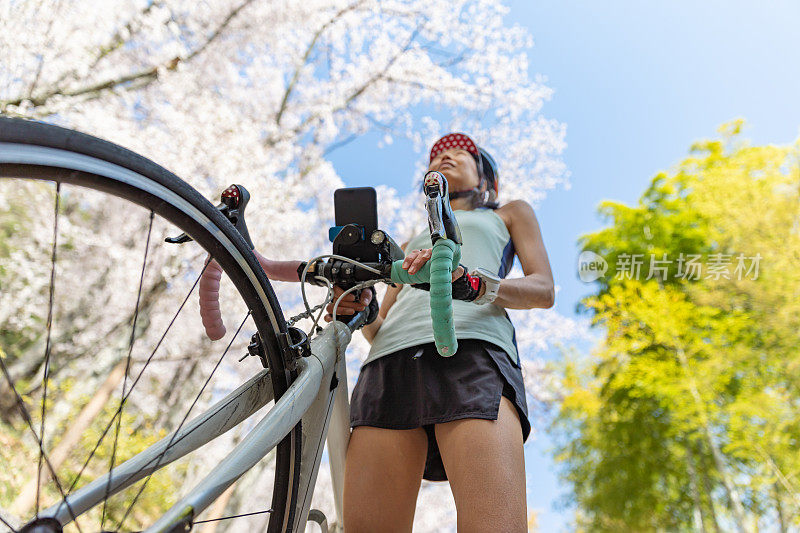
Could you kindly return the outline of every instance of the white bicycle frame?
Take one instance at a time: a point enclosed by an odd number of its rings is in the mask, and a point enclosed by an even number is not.
[[[271,450],[302,420],[302,458],[297,500],[293,524],[284,524],[284,531],[304,532],[322,454],[323,440],[327,437],[337,522],[341,525],[345,454],[350,435],[349,412],[345,351],[352,334],[344,323],[335,320],[310,341],[312,355],[297,359],[298,376],[286,392],[238,445],[186,496],[174,505],[146,531],[151,532],[168,532],[176,526],[194,518]],[[250,416],[274,398],[268,370],[262,371],[182,428],[67,497],[65,501],[41,512],[39,517],[53,517],[63,524],[70,522],[71,512],[78,516],[103,500],[109,487],[112,495],[224,433]],[[327,532],[327,523],[322,513],[314,512],[311,517]]]
[[[311,355],[297,360],[298,376],[286,392],[238,445],[200,483],[145,531],[154,532],[181,531],[238,479],[275,447],[302,420],[302,456],[295,512],[287,514],[281,531],[304,531],[320,462],[323,440],[327,438],[333,483],[337,523],[341,523],[344,462],[349,436],[349,405],[346,368],[344,353],[352,335],[346,323],[334,321],[311,341]],[[274,398],[270,377],[265,369],[185,426],[68,496],[61,502],[39,513],[39,518],[52,518],[64,525],[114,494],[217,437],[249,417]],[[219,230],[197,207],[174,191],[127,168],[90,156],[66,150],[16,143],[0,143],[0,163],[52,166],[59,169],[71,169],[131,185],[179,210],[213,230]],[[447,233],[439,204],[430,197],[427,205],[432,235],[445,237]],[[222,242],[229,253],[241,263],[246,263],[231,241]],[[267,298],[250,269],[251,280],[265,303]],[[311,515],[327,533],[327,525],[320,512]],[[442,177],[440,194],[447,198],[447,181]],[[273,327],[278,327],[271,307],[266,306]]]
[[[327,437],[333,482],[337,522],[341,525],[344,460],[350,432],[345,350],[351,339],[351,332],[345,323],[334,321],[311,341],[311,355],[297,360],[298,376],[286,392],[238,445],[195,487],[151,526],[147,532],[165,532],[193,520],[239,478],[264,457],[302,420],[302,457],[298,496],[293,523],[284,523],[282,531],[304,532],[321,457],[323,439]],[[40,518],[52,517],[65,525],[110,496],[221,435],[249,417],[274,398],[270,376],[263,370],[192,421],[102,476],[72,493],[61,502],[39,513]],[[0,142],[0,163],[39,163],[53,160],[54,166],[95,173],[127,183],[132,183],[205,221],[206,219],[178,195],[130,170],[83,155],[57,149]],[[312,516],[327,533],[327,523],[316,511]],[[232,246],[228,251],[237,257],[241,255]],[[332,388],[334,375],[338,384]]]

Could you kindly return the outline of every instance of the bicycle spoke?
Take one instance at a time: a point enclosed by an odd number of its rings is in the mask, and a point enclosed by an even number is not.
[[[193,525],[218,521],[228,520],[236,518],[251,516],[269,513],[273,512],[273,509],[269,509],[267,510],[259,511],[241,514],[211,519],[197,521],[193,521],[192,524]]]
[[[53,309],[55,274],[57,248],[58,228],[59,212],[61,188],[61,183],[57,182],[56,187],[53,240],[51,256],[51,271],[49,291],[49,303],[48,308],[46,341],[44,362],[43,381],[43,393],[41,405],[40,442],[40,452],[38,460],[37,469],[35,508],[35,515],[38,519],[40,506],[40,496],[42,469],[42,461],[44,450],[45,420],[51,349],[51,340]]]
[[[53,466],[44,450],[41,440],[34,427],[34,423],[26,406],[18,391],[7,367],[2,357],[0,357],[0,369],[14,394],[16,402],[27,425],[38,444],[40,452],[47,467],[62,497],[62,501],[66,501],[66,496],[62,486]],[[67,509],[80,533],[81,529],[77,521],[77,517],[67,501]]]
[[[197,286],[207,266],[205,265],[190,289],[162,335],[154,349],[148,357],[144,366],[137,374],[126,394],[123,403],[125,403],[142,376],[146,368],[153,359],[163,341],[175,322],[194,290]],[[68,496],[75,489],[90,461],[96,453],[105,437],[121,412],[119,406],[105,427],[90,453],[70,485],[68,492]],[[59,504],[58,512],[59,511],[64,502]]]
[[[173,501],[191,491],[192,480],[212,466],[195,453],[172,465],[172,461],[192,450],[185,431],[223,387],[229,386],[228,366],[235,363],[227,354],[246,345],[243,332],[248,320],[265,337],[270,351],[278,344],[284,324],[272,287],[261,278],[257,264],[224,219],[180,180],[144,158],[99,139],[50,125],[0,117],[0,143],[14,142],[23,163],[0,162],[0,185],[14,192],[6,218],[16,223],[17,207],[27,199],[39,206],[29,233],[14,233],[9,250],[23,254],[30,233],[39,252],[15,264],[16,286],[35,289],[39,300],[13,301],[6,315],[33,319],[12,324],[21,333],[11,337],[13,350],[2,358],[1,388],[11,387],[7,400],[13,428],[10,473],[25,491],[16,491],[14,513],[0,515],[0,531],[29,528],[37,521],[66,529],[80,532],[92,520],[91,530],[141,529],[156,520]],[[215,250],[230,277],[243,321],[229,331],[229,343],[211,346],[195,335],[196,318],[183,313],[206,271],[191,246],[159,247],[159,236],[170,224],[175,227],[173,242],[195,241],[206,250]],[[269,508],[208,513],[205,519],[216,522],[241,517],[257,522],[282,516],[297,496],[289,477],[300,450],[282,447],[276,457],[274,505]],[[267,374],[275,390],[283,390],[289,380],[275,354],[268,350],[269,362],[277,364],[277,372]],[[130,267],[138,263],[141,267],[138,291],[108,298],[109,292],[131,285]],[[85,170],[74,169],[75,158],[94,163]],[[133,248],[123,239],[132,227],[137,238]],[[119,168],[137,168],[137,176],[120,175]],[[139,244],[149,216],[145,248]],[[216,361],[203,355],[211,351],[218,352]],[[151,449],[132,462],[129,456]],[[78,280],[68,288],[64,279]],[[226,407],[238,413],[239,404]]]
[[[138,373],[124,397],[125,401],[127,400],[149,364],[154,361],[154,356],[182,310],[202,277],[203,274],[208,265],[206,264],[203,268],[195,281],[173,317],[151,353],[146,360],[143,367]],[[183,358],[184,360],[189,358]]]
[[[252,311],[248,310],[247,314],[235,332],[226,348],[216,363],[210,374],[198,393],[175,431],[162,452],[159,454],[154,467],[150,474],[146,477],[130,505],[129,505],[118,526],[121,530],[125,520],[143,492],[147,484],[159,467],[163,458],[172,444],[174,439],[179,433],[202,394],[233,344],[250,315]]]
[[[14,533],[17,533],[18,530],[16,529],[9,523],[4,519],[3,518],[1,514],[0,517],[0,522],[6,526],[9,530],[10,531]]]
[[[117,418],[116,428],[113,442],[110,469],[103,504],[101,519],[101,530],[104,529],[108,499],[113,476],[113,471],[115,464],[116,454],[122,417],[122,412],[126,399],[125,394],[133,347],[135,340],[136,328],[146,267],[150,241],[152,234],[154,216],[154,212],[150,210],[149,224],[142,265],[135,309],[132,323],[131,334],[128,350],[119,407],[119,415]]]

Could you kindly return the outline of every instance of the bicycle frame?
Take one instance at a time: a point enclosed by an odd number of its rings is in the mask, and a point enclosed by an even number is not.
[[[321,458],[323,440],[327,436],[337,518],[341,524],[345,453],[350,434],[345,350],[353,335],[346,324],[335,320],[311,341],[311,356],[297,359],[298,376],[286,392],[238,445],[199,483],[150,527],[146,532],[167,532],[178,526],[189,523],[270,451],[302,420],[302,459],[297,501],[293,523],[284,525],[283,531],[304,531]],[[70,510],[78,516],[102,501],[109,486],[112,495],[224,433],[250,416],[273,399],[273,392],[267,369],[262,371],[186,425],[67,497],[68,506],[61,502],[41,512],[39,517],[52,517],[64,524],[71,520]],[[321,522],[322,530],[327,532],[327,523]]]
[[[147,530],[151,532],[181,531],[238,479],[274,448],[302,421],[302,453],[295,509],[286,515],[282,531],[304,531],[309,514],[309,509],[320,462],[323,441],[327,437],[337,518],[341,524],[345,453],[349,440],[349,404],[345,352],[353,331],[363,323],[366,312],[356,313],[350,324],[334,321],[311,341],[311,355],[297,360],[298,376],[285,393],[237,446],[201,481]],[[38,518],[52,518],[62,524],[67,524],[111,495],[118,492],[221,435],[251,416],[274,398],[269,372],[265,369],[187,424],[122,464],[68,496],[61,502],[37,514]],[[58,148],[3,142],[0,163],[43,166],[100,176],[140,190],[174,208],[188,214],[199,224],[207,228],[219,230],[219,226],[190,201],[171,189],[130,169],[96,157]],[[446,237],[460,244],[460,235],[448,202],[446,178],[437,172],[429,172],[426,176],[426,191],[430,187],[428,214],[432,237]],[[251,267],[245,271],[263,303],[269,299]],[[232,257],[244,265],[245,260],[231,240],[222,243]],[[280,329],[273,308],[267,304],[266,311],[274,329]],[[403,273],[403,283],[428,282],[434,280],[422,279]],[[313,517],[327,532],[327,524],[314,512]],[[442,285],[450,285],[449,274],[440,276]]]

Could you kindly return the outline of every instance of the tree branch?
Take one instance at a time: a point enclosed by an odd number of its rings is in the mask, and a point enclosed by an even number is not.
[[[120,48],[128,42],[123,36],[124,31],[128,33],[128,39],[137,33],[141,29],[140,20],[156,7],[163,5],[163,2],[157,1],[150,3],[133,18],[126,23],[122,29],[116,31],[105,45],[100,46],[99,51],[88,67],[89,72],[94,70],[103,59]],[[69,76],[75,76],[77,69],[73,68],[64,72],[52,85],[56,87],[63,83]]]
[[[420,24],[414,31],[402,49],[389,60],[382,70],[375,74],[358,88],[339,105],[331,110],[331,115],[347,109],[372,85],[376,82],[382,79],[387,79],[386,74],[398,59],[409,50],[416,37],[421,30],[424,24]],[[277,138],[268,139],[265,144],[269,146],[298,135],[314,121],[320,118],[320,114],[314,114],[308,116],[301,124]]]
[[[246,0],[230,12],[209,37],[199,46],[184,57],[175,57],[163,63],[143,69],[139,71],[113,79],[107,80],[73,90],[58,88],[53,89],[37,97],[29,96],[4,101],[0,101],[0,112],[9,106],[18,106],[25,102],[29,102],[35,107],[42,107],[51,99],[56,96],[66,96],[71,97],[87,95],[93,95],[96,99],[102,92],[114,89],[129,83],[136,82],[132,88],[143,88],[158,79],[160,70],[175,70],[179,63],[190,61],[207,49],[223,32],[233,19],[246,7],[255,1],[253,0]]]
[[[206,50],[206,48],[218,38],[232,21],[241,11],[254,2],[254,0],[246,0],[231,11],[222,22],[217,27],[210,37],[199,47],[190,53],[184,60],[187,62]]]
[[[283,115],[287,106],[289,98],[295,87],[300,75],[303,66],[307,64],[309,57],[322,33],[346,13],[355,9],[365,2],[360,0],[355,3],[339,11],[315,33],[304,54],[301,61],[296,68],[293,74],[292,78],[285,91],[275,120],[277,126],[279,126]]]
[[[330,144],[323,152],[323,156],[328,156],[329,154],[337,149],[342,147],[357,139],[359,134],[352,134],[344,139],[340,141]]]

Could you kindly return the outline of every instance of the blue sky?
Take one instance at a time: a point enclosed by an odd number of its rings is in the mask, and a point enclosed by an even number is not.
[[[555,92],[541,113],[567,125],[567,149],[563,156],[571,175],[571,190],[554,190],[536,209],[556,282],[561,287],[555,307],[564,315],[573,316],[576,302],[592,290],[577,278],[577,236],[603,227],[595,206],[605,198],[634,203],[657,171],[668,169],[687,155],[690,145],[697,140],[717,137],[716,127],[739,116],[748,122],[743,134],[755,144],[788,144],[798,137],[800,122],[800,2],[690,1],[651,2],[617,1],[536,1],[512,0],[507,20],[528,28],[536,44],[529,52],[530,72],[543,74]],[[381,182],[407,192],[414,164],[423,155],[413,152],[409,143],[399,142],[383,149],[376,148],[378,136],[368,136],[330,154],[334,164],[348,186],[367,185],[379,174]],[[559,485],[546,450],[550,444],[545,436],[528,441],[525,448],[529,507],[538,510],[541,531],[550,532],[564,528],[572,512],[552,507],[557,497],[567,489]],[[582,352],[591,347],[579,344]]]

